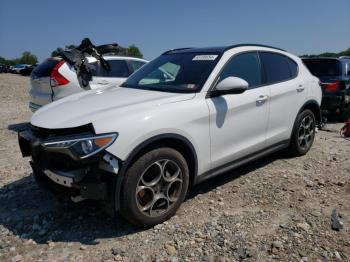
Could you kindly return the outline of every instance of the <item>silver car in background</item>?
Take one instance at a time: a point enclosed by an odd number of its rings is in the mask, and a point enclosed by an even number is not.
[[[111,66],[111,71],[106,71],[95,58],[91,57],[88,58],[89,65],[91,65],[93,78],[87,89],[81,87],[78,80],[75,69],[59,57],[49,58],[47,59],[34,69],[31,75],[31,83],[29,107],[33,112],[43,106],[66,96],[86,90],[109,86],[117,86],[123,83],[126,79],[130,75],[149,61],[146,60],[132,57],[116,56],[104,56],[104,58]]]

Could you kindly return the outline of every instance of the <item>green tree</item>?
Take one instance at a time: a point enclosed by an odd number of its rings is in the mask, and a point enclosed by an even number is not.
[[[299,57],[305,58],[328,57],[335,57],[346,56],[350,56],[350,48],[347,49],[347,50],[337,53],[329,52],[325,52],[317,55],[315,54],[307,55],[303,55]]]
[[[348,49],[344,51],[339,53],[341,56],[350,56],[350,48],[348,48]]]
[[[54,57],[59,56],[60,52],[59,51],[60,47],[57,48],[53,51],[51,53],[51,57]],[[73,49],[77,47],[77,46],[73,44],[68,44],[70,45],[66,45],[64,49]]]
[[[0,56],[0,64],[7,64],[7,60],[4,58]]]
[[[130,56],[139,58],[143,58],[143,54],[141,52],[138,47],[133,44],[131,45],[127,48],[127,55]]]
[[[26,52],[23,52],[21,58],[19,58],[19,63],[26,64],[36,64],[38,61],[37,56],[33,54],[28,51],[24,51]]]
[[[0,56],[0,64],[10,65],[21,64],[36,64],[38,61],[37,56],[28,51],[24,51],[26,52],[23,52],[21,57],[19,58],[11,59],[7,59],[3,57]]]

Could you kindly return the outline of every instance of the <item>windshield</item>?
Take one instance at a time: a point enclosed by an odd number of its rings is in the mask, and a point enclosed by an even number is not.
[[[303,61],[313,75],[319,77],[333,76],[337,76],[341,75],[341,66],[339,61],[335,59],[305,59]]]
[[[167,92],[190,93],[199,92],[219,59],[219,55],[214,53],[207,54],[195,53],[175,53],[171,54],[165,54],[159,57],[142,67],[132,75],[123,83],[122,87],[143,89]]]

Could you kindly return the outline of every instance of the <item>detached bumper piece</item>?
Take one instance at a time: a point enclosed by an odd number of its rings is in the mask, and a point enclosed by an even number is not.
[[[18,133],[18,141],[23,157],[31,156],[32,160],[30,163],[32,167],[34,176],[39,185],[52,192],[56,193],[57,189],[61,191],[69,192],[73,200],[78,198],[81,200],[87,199],[98,200],[109,200],[112,198],[113,188],[119,168],[118,161],[114,156],[110,155],[104,151],[90,157],[78,161],[73,159],[69,156],[62,153],[47,151],[42,145],[43,140],[39,137],[33,134],[32,130],[28,129]]]
[[[58,171],[54,172],[50,170],[45,170],[44,173],[54,182],[63,186],[72,187],[72,186],[74,182],[74,176],[71,174]]]

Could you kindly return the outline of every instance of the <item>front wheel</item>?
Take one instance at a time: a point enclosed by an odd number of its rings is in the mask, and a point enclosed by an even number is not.
[[[189,183],[189,172],[186,160],[179,152],[171,148],[159,148],[151,151],[142,156],[134,162],[125,174],[121,195],[121,207],[120,212],[130,222],[138,226],[152,226],[163,222],[173,216],[183,201],[186,195]]]
[[[289,149],[290,153],[294,156],[301,156],[306,154],[310,149],[313,143],[315,135],[315,131],[316,123],[314,114],[311,110],[307,109],[299,114],[294,125],[293,131],[290,142]]]

